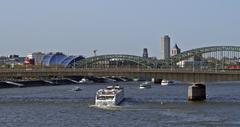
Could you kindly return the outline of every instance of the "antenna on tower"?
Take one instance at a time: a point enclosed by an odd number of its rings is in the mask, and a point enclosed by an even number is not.
[[[97,50],[95,50],[97,49],[93,50],[94,56],[97,56]]]

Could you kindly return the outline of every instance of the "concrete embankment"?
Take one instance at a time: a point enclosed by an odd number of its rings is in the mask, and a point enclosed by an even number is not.
[[[3,88],[10,88],[25,87],[29,87],[44,86],[62,85],[64,85],[77,84],[78,82],[78,81],[71,79],[53,79],[51,80],[39,80],[23,81],[1,81],[0,84],[0,89]]]
[[[28,87],[43,86],[47,86],[64,85],[68,85],[81,83],[79,82],[83,79],[87,80],[86,81],[87,84],[87,81],[97,83],[105,83],[109,81],[115,82],[119,82],[132,81],[132,80],[126,77],[113,77],[115,76],[109,77],[99,77],[89,76],[85,77],[81,76],[73,77],[73,76],[71,77],[57,78],[53,78],[46,80],[48,79],[42,80],[19,80],[11,81],[13,80],[7,81],[1,81],[0,84],[0,89],[2,88],[6,88],[23,87]]]
[[[52,84],[46,82],[42,80],[34,80],[32,81],[16,81],[16,82],[24,85],[24,87],[28,87],[41,86],[48,86]]]
[[[48,80],[50,81],[54,84],[51,85],[67,85],[72,84],[76,84],[78,83],[74,80],[70,79],[55,79],[53,80]]]
[[[1,83],[0,81],[0,89],[3,88],[11,88],[18,87],[18,86],[4,82],[3,80]]]

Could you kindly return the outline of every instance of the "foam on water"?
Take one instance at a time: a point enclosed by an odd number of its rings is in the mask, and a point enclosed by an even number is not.
[[[110,106],[106,106],[102,105],[104,106],[96,105],[89,105],[90,108],[95,108],[107,110],[119,110],[123,107],[122,106],[114,105]]]

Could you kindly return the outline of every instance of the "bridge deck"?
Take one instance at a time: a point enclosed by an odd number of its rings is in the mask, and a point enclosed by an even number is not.
[[[185,70],[175,69],[171,70],[167,69],[42,69],[26,70],[10,69],[8,70],[0,70],[0,80],[8,80],[20,78],[21,79],[37,79],[53,77],[79,76],[119,76],[138,77],[142,77],[148,79],[152,78],[156,78],[174,80],[193,82],[200,82],[221,81],[240,81],[240,72],[235,71],[231,72],[220,71],[216,70]]]

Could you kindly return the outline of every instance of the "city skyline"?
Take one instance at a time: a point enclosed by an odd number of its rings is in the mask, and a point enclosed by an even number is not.
[[[109,0],[99,1],[95,0],[91,1],[79,1],[73,0],[69,2],[58,0],[49,1],[45,0],[41,1],[34,1],[26,0],[18,1],[7,1],[1,2],[0,7],[1,20],[0,25],[0,44],[2,45],[0,49],[0,55],[18,54],[23,56],[33,52],[41,51],[46,53],[51,52],[62,52],[66,54],[93,56],[93,50],[98,49],[97,54],[128,54],[141,56],[143,48],[148,48],[149,56],[155,56],[159,58],[160,54],[160,37],[168,34],[171,38],[171,49],[176,42],[183,51],[195,48],[222,45],[231,45],[235,46],[239,45],[240,39],[239,37],[240,29],[239,23],[240,17],[236,16],[239,11],[239,1],[213,0],[194,1],[188,0],[179,1],[175,0],[165,1],[162,0],[158,1],[153,0],[149,1],[138,0],[128,1],[126,0],[115,2]]]

